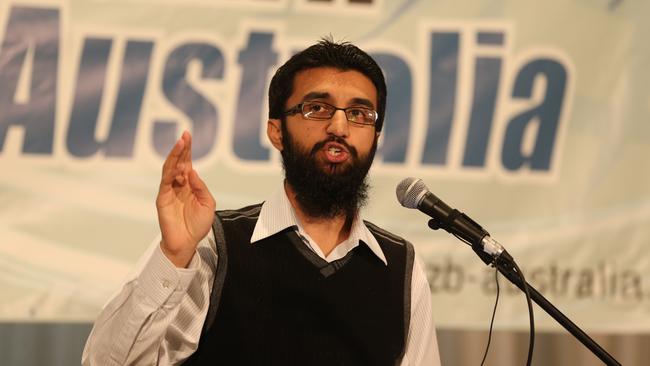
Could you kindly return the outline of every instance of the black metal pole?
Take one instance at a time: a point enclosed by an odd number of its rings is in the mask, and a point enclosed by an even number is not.
[[[528,288],[532,300],[536,303],[547,313],[590,350],[608,366],[621,366],[621,364],[608,353],[596,342],[583,331],[533,287],[526,282],[525,284]],[[519,277],[513,270],[512,266],[506,261],[496,260],[495,265],[500,272],[509,280],[524,292],[524,285]]]

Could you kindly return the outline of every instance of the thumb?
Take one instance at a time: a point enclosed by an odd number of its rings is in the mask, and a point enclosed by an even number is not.
[[[208,203],[214,206],[214,200],[207,186],[199,176],[196,170],[192,169],[189,174],[189,184],[191,189],[193,193],[199,201],[204,204]]]

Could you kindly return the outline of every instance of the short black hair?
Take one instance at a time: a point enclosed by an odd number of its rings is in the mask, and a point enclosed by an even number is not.
[[[386,101],[386,86],[384,76],[379,66],[372,57],[356,46],[348,42],[336,42],[327,38],[322,38],[319,42],[294,55],[276,71],[271,81],[269,89],[269,118],[283,120],[287,101],[293,91],[293,82],[296,74],[301,71],[321,67],[332,67],[342,71],[355,70],[369,78],[376,88],[377,94],[377,106],[378,118],[375,125],[376,131],[381,131],[383,124]]]

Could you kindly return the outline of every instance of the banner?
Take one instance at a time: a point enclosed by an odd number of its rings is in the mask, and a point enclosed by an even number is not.
[[[530,283],[580,326],[591,331],[637,332],[650,330],[650,268],[645,250],[650,242],[650,126],[647,122],[650,49],[645,47],[650,6],[639,2],[601,1],[508,2],[504,1],[249,0],[7,1],[0,4],[0,305],[0,321],[91,321],[158,233],[155,203],[162,162],[183,129],[192,132],[195,164],[221,208],[235,208],[265,200],[283,181],[279,155],[266,139],[268,83],[276,68],[294,53],[326,36],[351,41],[373,55],[387,77],[388,97],[385,124],[371,176],[372,193],[363,214],[373,222],[411,241],[426,268],[432,292],[435,321],[438,326],[483,329],[488,325],[496,292],[494,269],[485,266],[467,246],[443,232],[430,231],[425,214],[402,208],[395,198],[395,187],[405,176],[421,177],[435,194],[475,219],[512,253]],[[527,329],[529,323],[524,296],[502,278],[496,328]],[[556,329],[560,326],[536,308],[537,329]]]

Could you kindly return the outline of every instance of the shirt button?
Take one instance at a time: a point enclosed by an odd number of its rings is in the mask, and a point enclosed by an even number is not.
[[[167,289],[171,287],[171,284],[169,280],[163,280],[162,283],[163,288],[166,288]]]

